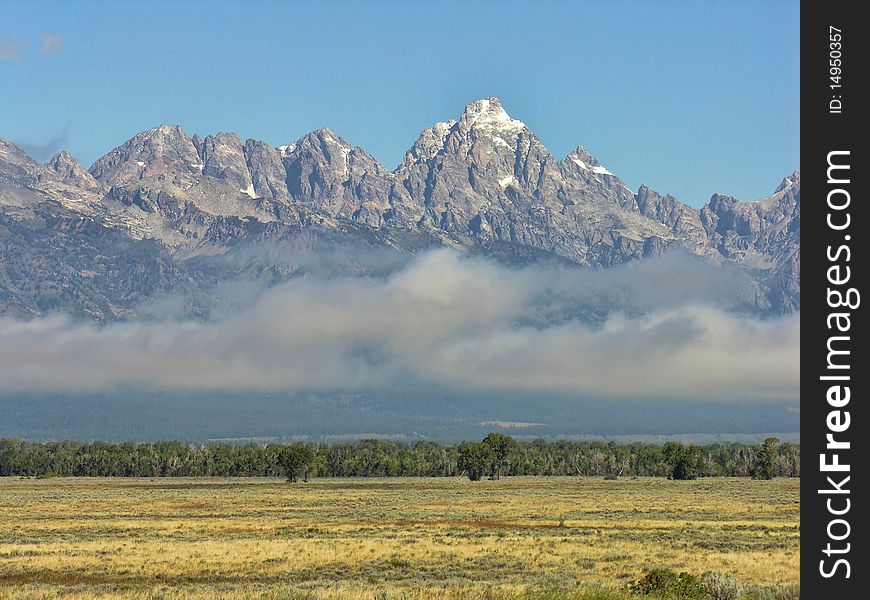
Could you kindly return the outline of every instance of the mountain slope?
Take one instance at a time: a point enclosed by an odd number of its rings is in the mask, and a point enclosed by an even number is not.
[[[238,264],[225,260],[238,247],[249,257],[262,253],[245,270],[276,281],[299,274],[296,268],[269,269],[274,243],[359,243],[406,255],[438,245],[466,248],[512,263],[550,257],[600,269],[680,249],[713,262],[738,265],[756,282],[751,301],[762,312],[786,313],[800,309],[800,171],[786,178],[770,197],[747,203],[719,193],[699,210],[644,186],[635,193],[581,146],[558,161],[524,123],[510,117],[496,97],[470,103],[458,119],[438,123],[424,130],[394,172],[328,129],[320,129],[278,148],[229,133],[190,137],[178,126],[160,126],[139,134],[96,161],[87,172],[65,151],[42,166],[13,144],[0,139],[0,313],[31,317],[57,309],[107,320],[133,315],[142,299],[164,294],[208,295],[207,287],[239,275]],[[95,276],[88,264],[100,265],[103,275]]]

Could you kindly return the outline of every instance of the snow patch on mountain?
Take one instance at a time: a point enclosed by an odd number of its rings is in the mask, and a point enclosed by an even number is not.
[[[500,145],[509,148],[513,147],[501,137],[497,135],[493,137],[493,141],[496,145]]]
[[[490,97],[472,102],[466,108],[461,120],[469,129],[479,129],[501,131],[519,131],[526,127],[524,123],[518,120],[512,119],[504,109],[499,99],[494,97]]]

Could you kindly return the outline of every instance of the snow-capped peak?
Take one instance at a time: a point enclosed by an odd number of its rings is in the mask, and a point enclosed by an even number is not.
[[[438,137],[442,139],[446,137],[450,130],[456,123],[455,119],[451,119],[446,122],[437,122],[432,128],[432,132]]]
[[[613,176],[613,174],[599,163],[597,159],[586,151],[582,146],[579,146],[565,158],[581,169],[590,171],[596,174]]]
[[[187,138],[186,134],[180,125],[173,125],[161,124],[137,135],[132,139],[143,138],[169,138],[178,137]]]
[[[571,161],[576,164],[576,165],[582,169],[588,170],[589,168],[587,164],[575,156],[571,156]]]
[[[288,156],[295,151],[296,147],[296,142],[290,144],[279,146],[277,149],[280,156],[284,157]]]
[[[313,131],[308,135],[316,137],[349,149],[353,147],[347,142],[328,128],[324,127]]]
[[[452,119],[445,122],[437,122],[432,127],[423,130],[412,148],[407,151],[399,168],[428,160],[435,156],[444,147],[446,139],[457,122]]]
[[[466,107],[461,120],[468,128],[488,128],[502,130],[517,130],[525,127],[525,124],[518,120],[512,119],[504,109],[499,99],[491,96],[490,98],[480,99],[473,102]]]

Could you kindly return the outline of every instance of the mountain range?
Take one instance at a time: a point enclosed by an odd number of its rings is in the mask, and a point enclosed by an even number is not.
[[[275,249],[364,248],[404,256],[444,245],[516,264],[545,259],[599,269],[647,259],[674,250],[743,272],[751,283],[743,293],[747,305],[764,314],[788,314],[800,308],[800,172],[791,173],[768,197],[748,203],[717,193],[699,210],[643,185],[635,192],[582,147],[557,160],[525,124],[509,116],[497,98],[486,98],[470,103],[458,119],[437,123],[423,131],[394,171],[328,129],[319,129],[279,148],[231,133],[189,137],[179,126],[162,125],[139,134],[102,156],[87,170],[65,151],[41,165],[13,143],[0,138],[0,315],[30,318],[57,311],[102,321],[137,317],[148,299],[169,295],[184,297],[188,313],[207,314],[211,291],[223,281],[250,278],[270,285],[301,274],[305,267],[297,262],[275,259]],[[379,267],[354,258],[365,253],[351,252],[334,269],[369,272]]]

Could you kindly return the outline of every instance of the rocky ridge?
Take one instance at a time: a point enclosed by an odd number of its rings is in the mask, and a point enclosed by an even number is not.
[[[197,275],[185,267],[193,257],[220,255],[241,244],[251,248],[269,241],[303,236],[350,237],[408,253],[437,244],[499,252],[503,257],[554,256],[581,265],[604,268],[660,254],[673,247],[713,261],[745,268],[757,283],[752,302],[763,311],[782,313],[799,310],[800,173],[791,174],[768,198],[748,203],[718,193],[700,210],[642,185],[636,193],[581,146],[558,161],[524,123],[509,116],[497,98],[486,98],[470,103],[458,120],[442,121],[423,131],[395,170],[389,170],[361,148],[355,147],[329,129],[320,129],[278,148],[229,133],[190,137],[178,126],[160,126],[139,134],[96,161],[87,171],[64,151],[43,166],[15,145],[0,139],[0,242],[0,312],[24,315],[44,314],[47,306],[91,305],[84,313],[100,318],[124,317],[141,298],[166,289],[198,288]],[[86,272],[86,256],[113,256],[122,238],[132,254],[146,253],[156,260],[142,262],[159,271],[137,287],[135,274],[113,295],[101,291],[105,286],[63,267],[77,251]],[[40,268],[48,286],[66,292],[68,298],[40,304],[40,289],[22,292],[28,273],[45,253],[54,259]],[[69,227],[76,221],[86,221],[88,226]],[[104,275],[117,283],[118,273]]]

